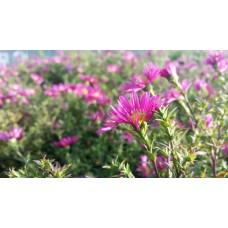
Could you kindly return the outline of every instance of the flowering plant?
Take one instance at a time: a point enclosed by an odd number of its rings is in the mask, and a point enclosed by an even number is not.
[[[44,57],[34,56],[10,66],[0,66],[0,160],[0,177],[8,176],[13,177],[57,177],[61,173],[60,177],[67,177],[69,172],[72,177],[167,177],[171,178],[202,177],[226,177],[228,169],[227,145],[228,139],[227,123],[228,107],[228,83],[227,79],[228,53],[224,51],[141,51],[137,52],[127,51],[60,51],[51,57]],[[44,168],[42,164],[48,164],[48,169]]]

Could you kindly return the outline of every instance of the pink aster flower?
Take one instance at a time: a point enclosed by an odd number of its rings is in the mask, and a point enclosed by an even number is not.
[[[133,74],[130,81],[125,83],[125,84],[119,86],[120,89],[124,91],[124,93],[138,92],[139,91],[145,88],[146,84],[144,80],[140,76]]]
[[[192,121],[191,120],[188,124],[189,127],[192,131],[196,126],[196,122]]]
[[[218,62],[217,66],[220,73],[224,73],[228,68],[228,60],[227,59],[223,59],[225,60],[220,60],[222,61]]]
[[[184,92],[188,92],[187,91],[189,88],[191,84],[188,80],[184,79],[181,83],[182,89]]]
[[[107,71],[110,73],[118,73],[120,71],[120,67],[114,64],[111,64],[107,66]]]
[[[124,53],[123,60],[127,62],[135,62],[136,61],[136,57],[134,53],[130,51],[128,51]]]
[[[181,92],[177,90],[173,89],[170,89],[166,91],[163,95],[163,97],[164,105],[168,105],[172,103],[178,99],[181,95]]]
[[[148,57],[153,56],[151,55],[155,52],[152,50],[148,50],[146,53],[147,58]]]
[[[105,114],[101,111],[95,111],[97,112],[92,112],[90,115],[86,116],[88,119],[93,120],[97,122],[100,122],[104,120],[105,116]]]
[[[140,162],[136,170],[137,172],[142,173],[142,176],[146,178],[147,177],[151,176],[152,169],[151,168],[149,164],[148,157],[147,155],[142,155],[140,158]]]
[[[88,91],[88,95],[87,93],[84,97],[87,103],[90,104],[97,102],[98,103],[102,105],[104,105],[110,103],[110,98],[106,96],[103,90],[96,84],[95,83],[94,87],[91,87]]]
[[[76,136],[69,136],[64,138],[63,138],[59,141],[54,142],[53,144],[56,146],[61,148],[69,146],[73,144],[77,141],[78,141],[78,137]]]
[[[215,89],[208,84],[207,83],[206,89],[209,95],[211,96],[215,96],[216,94],[216,93]]]
[[[160,71],[159,67],[155,64],[151,63],[148,67],[145,63],[144,66],[144,75],[147,79],[149,83],[151,83],[155,80],[160,76]]]
[[[168,165],[164,164],[168,162],[168,159],[160,155],[157,155],[157,157],[156,164],[158,169],[162,170],[166,168],[168,167],[166,166]]]
[[[124,140],[130,142],[128,143],[132,143],[134,140],[134,139],[133,135],[127,132],[124,132],[122,137],[123,139]]]
[[[34,89],[32,88],[27,88],[25,89],[20,91],[17,93],[25,97],[35,96],[35,92],[36,93]]]
[[[31,74],[31,76],[30,76],[33,81],[38,84],[40,84],[44,81],[43,77],[42,77],[37,74]]]
[[[160,73],[161,77],[169,78],[169,77],[177,75],[176,70],[176,64],[172,62],[169,62],[166,67],[162,68],[164,69],[161,69]]]
[[[12,138],[10,139],[15,138],[17,140],[21,140],[23,137],[23,130],[20,128],[11,128],[9,131],[9,136]]]
[[[194,88],[197,92],[198,91],[207,87],[207,82],[203,80],[197,79],[196,79],[194,83]]]
[[[224,60],[225,56],[224,52],[222,51],[208,51],[208,52],[210,56],[209,58],[205,59],[204,63],[207,65],[211,65],[213,67],[217,66],[217,65],[220,61]]]
[[[132,94],[131,92],[130,100],[125,96],[120,96],[117,104],[116,107],[111,106],[111,110],[109,114],[109,118],[108,121],[109,125],[105,125],[106,127],[110,127],[110,131],[111,130],[116,126],[119,124],[129,124],[133,126],[139,131],[141,126],[144,122],[149,122],[152,118],[154,114],[155,110],[156,112],[161,105],[159,101],[159,96],[155,96],[151,97],[149,92],[144,92],[139,99],[137,93],[133,92]]]
[[[96,83],[100,80],[95,76],[87,75],[80,75],[79,79],[80,77],[80,80],[92,83]]]
[[[0,140],[2,140],[7,141],[11,139],[11,137],[8,133],[2,132],[0,132]]]
[[[101,135],[116,128],[118,124],[118,123],[115,122],[115,121],[107,119],[102,128],[99,129],[95,132],[99,135]]]
[[[213,118],[212,114],[207,114],[204,119],[206,123],[206,128],[211,128],[213,125]]]

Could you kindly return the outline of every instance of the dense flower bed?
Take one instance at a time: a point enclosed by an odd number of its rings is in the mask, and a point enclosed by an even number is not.
[[[226,177],[228,170],[227,164],[228,158],[228,126],[227,122],[228,104],[228,82],[227,78],[228,62],[226,51],[150,51],[139,52],[120,51],[58,51],[58,55],[48,58],[42,58],[34,56],[27,60],[8,67],[0,66],[0,173],[1,177],[132,177]]]

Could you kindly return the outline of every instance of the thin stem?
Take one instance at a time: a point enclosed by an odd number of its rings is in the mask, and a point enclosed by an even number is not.
[[[183,96],[185,100],[185,102],[187,106],[188,107],[191,114],[196,124],[195,128],[197,128],[198,122],[194,113],[189,103],[188,99],[186,95],[181,88],[181,93]]]
[[[155,171],[157,177],[160,178],[160,177],[157,167],[156,162],[152,161]]]

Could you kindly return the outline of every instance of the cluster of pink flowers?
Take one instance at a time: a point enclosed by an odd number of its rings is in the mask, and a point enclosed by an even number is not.
[[[228,61],[226,58],[225,60],[225,55],[224,51],[210,51],[208,52],[210,56],[210,57],[206,59],[205,60],[204,62],[205,64],[210,66],[214,68],[219,70],[222,73],[228,69]]]
[[[88,104],[92,104],[92,103],[96,102],[102,105],[105,105],[110,103],[110,98],[106,96],[105,92],[102,90],[98,84],[92,85],[94,86],[90,86],[79,84],[74,88],[76,89],[76,93],[78,96],[82,96]]]
[[[12,139],[21,140],[23,137],[23,130],[20,128],[12,128],[8,131],[10,132],[0,132],[0,140],[4,140],[7,141]]]
[[[14,102],[19,101],[23,104],[29,104],[29,102],[28,98],[31,97],[35,96],[36,92],[35,89],[31,88],[28,88],[22,89],[22,85],[20,84],[13,84],[8,87],[7,86],[4,88],[5,92],[0,92],[0,105],[4,105],[7,100],[11,103],[16,103]]]
[[[33,81],[38,84],[42,84],[44,80],[45,79],[41,76],[37,74],[33,74],[35,73],[31,74],[31,76],[30,76]]]
[[[83,84],[80,83],[76,84],[69,84],[63,83],[51,85],[53,86],[44,92],[46,96],[51,96],[49,97],[55,98],[59,97],[60,94],[64,94],[68,93],[75,94],[80,97],[83,97],[87,103],[87,104],[91,104],[95,102],[96,102],[102,105],[109,104],[110,102],[110,98],[106,96],[105,92],[102,90],[98,84],[98,78],[94,76],[86,75],[80,75],[80,79],[85,82],[87,83]]]
[[[74,85],[70,84],[69,84],[59,83],[61,84],[57,84],[51,85],[53,86],[44,92],[46,96],[49,96],[54,98],[58,97],[61,93],[65,94],[72,91],[74,89]]]
[[[149,159],[147,155],[143,155],[140,157],[140,161],[138,167],[136,169],[137,172],[141,173],[143,177],[152,177],[150,176],[155,175],[155,171],[152,167],[149,162]],[[167,159],[160,155],[157,155],[156,165],[159,170],[162,170],[167,168],[167,165],[165,164],[167,161]]]
[[[92,84],[98,83],[99,80],[98,77],[89,75],[82,75],[82,74],[79,76],[80,80],[81,80],[85,82],[88,82]]]
[[[195,87],[193,88],[197,91],[204,90],[211,96],[213,96],[217,93],[216,92],[205,80],[200,79],[196,79],[193,86]]]
[[[53,144],[58,147],[62,148],[72,145],[77,141],[78,141],[78,137],[76,136],[67,136],[69,137],[65,137],[58,141],[55,141]]]

